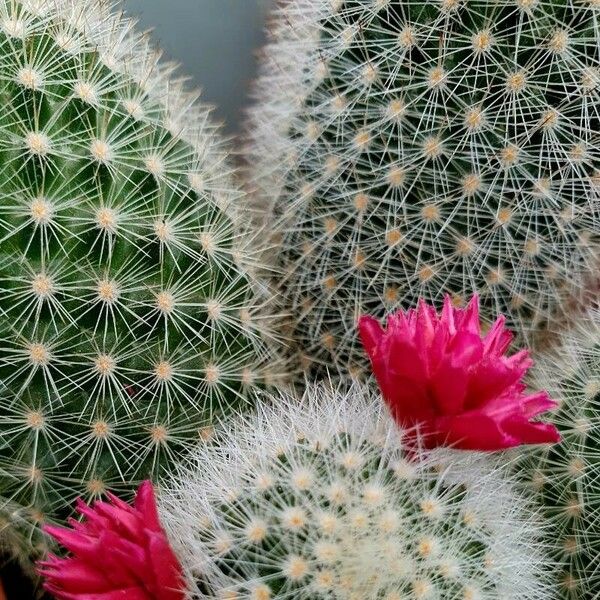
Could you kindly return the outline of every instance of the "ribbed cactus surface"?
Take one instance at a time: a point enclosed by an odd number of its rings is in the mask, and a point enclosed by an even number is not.
[[[553,354],[541,358],[535,374],[535,385],[544,384],[561,404],[554,418],[563,438],[561,443],[537,452],[528,458],[524,467],[519,463],[521,472],[526,474],[530,489],[537,494],[543,506],[554,556],[560,566],[559,577],[562,598],[573,600],[591,600],[597,597],[600,586],[600,565],[599,561],[600,539],[600,403],[600,311],[592,308],[574,329],[562,335],[562,343]]]
[[[499,312],[509,315],[511,326],[525,338],[549,321],[569,295],[577,294],[579,274],[593,265],[600,189],[600,8],[596,0],[292,0],[279,6],[256,88],[256,104],[249,122],[248,165],[259,206],[282,219],[278,234],[285,277],[282,289],[295,316],[294,331],[307,362],[352,371],[363,364],[356,345],[355,320],[360,313],[379,314],[386,308],[413,306],[420,296],[438,303],[449,293],[459,305],[475,291],[481,295],[483,316],[490,322]]]
[[[3,509],[3,519],[26,530],[24,544],[41,521],[65,518],[76,496],[93,497],[108,489],[130,490],[139,479],[159,473],[208,430],[213,414],[250,402],[252,390],[282,379],[270,329],[269,296],[253,275],[256,259],[250,237],[245,235],[236,213],[240,195],[233,186],[230,167],[207,110],[159,58],[146,36],[134,32],[133,23],[104,0],[1,0],[0,15],[0,495],[10,502]]]
[[[226,430],[217,432],[216,443],[201,446],[174,478],[166,481],[161,496],[161,516],[187,574],[191,598],[224,598],[234,600],[396,600],[401,599],[478,600],[548,598],[543,569],[546,565],[538,545],[541,530],[523,498],[514,490],[513,482],[495,458],[483,454],[447,452],[426,454],[415,448],[407,454],[402,447],[402,435],[378,399],[359,387],[342,394],[309,386],[303,400],[276,398],[272,408],[263,404],[257,414],[229,423]]]

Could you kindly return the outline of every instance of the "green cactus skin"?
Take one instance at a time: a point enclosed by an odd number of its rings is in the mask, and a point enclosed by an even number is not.
[[[530,339],[562,310],[566,298],[579,295],[582,274],[595,264],[600,182],[600,27],[600,6],[596,0],[293,0],[281,3],[255,92],[257,103],[249,118],[248,176],[257,188],[256,202],[267,214],[281,217],[279,236],[285,279],[281,289],[295,318],[292,327],[307,364],[354,373],[364,368],[364,359],[357,348],[356,317],[365,313],[379,315],[398,306],[409,308],[421,297],[438,305],[447,293],[460,305],[476,291],[481,295],[483,316],[489,323],[501,312],[522,338]]]
[[[561,566],[560,573],[561,598],[572,600],[595,600],[600,588],[600,488],[600,310],[591,308],[573,329],[562,334],[562,342],[551,353],[541,357],[534,373],[534,385],[543,385],[561,403],[553,418],[562,435],[562,443],[535,452],[519,463],[521,472],[526,474],[528,483],[538,496],[544,508],[544,514],[549,525],[548,536],[552,543],[553,557]]]
[[[0,0],[0,486],[6,542],[19,553],[44,542],[38,538],[38,523],[66,518],[76,496],[97,496],[108,488],[127,494],[141,479],[157,475],[208,430],[214,415],[251,403],[254,390],[282,382],[285,373],[276,353],[277,339],[271,332],[271,296],[254,274],[258,255],[241,225],[236,205],[240,200],[222,142],[209,119],[209,113],[173,74],[174,66],[162,64],[146,35],[135,33],[132,22],[103,0]],[[21,544],[14,544],[12,525],[21,531]]]
[[[195,451],[177,475],[166,481],[160,495],[161,517],[186,572],[192,598],[215,598],[231,600],[418,600],[425,599],[450,600],[550,598],[544,572],[548,568],[538,543],[542,531],[526,500],[515,491],[512,478],[496,458],[484,454],[441,451],[428,454],[415,449],[409,458],[402,448],[402,435],[377,398],[358,386],[345,393],[309,386],[302,401],[286,398],[260,406],[258,413],[230,423],[216,435],[216,444],[205,444]]]

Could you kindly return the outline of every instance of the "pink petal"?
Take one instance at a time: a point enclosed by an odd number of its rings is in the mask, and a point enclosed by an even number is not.
[[[133,542],[124,538],[119,534],[113,531],[107,531],[102,535],[101,542],[101,546],[104,550],[102,555],[97,557],[102,566],[112,583],[113,587],[124,587],[133,586],[142,581],[147,566],[144,548]]]
[[[76,502],[76,511],[86,518],[85,522],[80,524],[77,530],[82,532],[86,532],[89,536],[96,537],[107,528],[111,526],[108,518],[100,514],[96,509],[89,506],[79,499]]]
[[[159,518],[153,485],[150,480],[145,480],[140,486],[137,493],[135,501],[135,507],[144,517],[144,525],[146,529],[158,532],[162,531]]]
[[[484,339],[485,354],[502,355],[508,348],[513,338],[513,334],[505,329],[505,322],[506,320],[504,316],[500,316],[495,322],[488,332]]]
[[[406,428],[414,427],[417,424],[428,421],[435,417],[435,411],[431,404],[427,390],[422,387],[420,383],[409,380],[404,380],[400,378],[396,378],[392,382],[391,388],[395,391],[384,398],[395,420],[402,426]]]
[[[511,368],[505,361],[484,359],[472,372],[468,389],[467,400],[465,407],[468,410],[483,407],[492,400],[501,396],[508,398],[507,390],[510,389],[522,380],[524,372],[522,370]],[[519,394],[517,389],[513,397],[518,398]]]
[[[431,388],[434,406],[438,415],[452,415],[463,412],[469,380],[469,373],[461,366],[456,366],[451,363],[449,359],[440,365],[435,375],[432,379]]]
[[[362,317],[360,323],[361,338],[369,356],[377,382],[395,420],[406,429],[416,425],[430,434],[425,443],[435,445],[452,445],[464,449],[497,450],[517,445],[552,442],[559,438],[554,426],[530,421],[534,417],[554,407],[555,403],[543,392],[526,396],[523,379],[532,362],[526,349],[508,357],[507,352],[512,336],[505,328],[505,319],[500,315],[486,336],[482,339],[479,312],[479,298],[475,295],[464,310],[453,308],[450,298],[446,296],[440,315],[421,299],[416,309],[401,311],[388,317],[386,330],[371,317]]]
[[[529,350],[524,349],[520,351],[509,357],[499,357],[498,361],[500,360],[512,368],[521,371],[522,375],[526,373],[528,369],[530,369],[533,364],[533,362],[530,356]]]
[[[135,509],[130,505],[126,502],[111,492],[109,490],[106,495],[112,505],[116,508],[122,510],[127,513],[135,514]]]
[[[463,329],[480,337],[481,331],[481,325],[479,313],[479,298],[476,293],[472,298],[467,307],[462,313],[460,321],[457,325],[457,329]]]
[[[510,435],[518,440],[518,444],[552,444],[560,442],[561,438],[560,434],[557,428],[552,424],[537,422],[531,422],[524,419],[515,418],[514,420],[509,420],[503,423],[505,431]]]
[[[457,449],[485,451],[492,451],[514,447],[520,443],[517,439],[501,429],[498,422],[484,415],[475,413],[469,413],[450,417],[443,417],[437,420],[435,428],[438,432],[437,445],[447,445]]]
[[[73,557],[62,559],[50,554],[47,559],[38,565],[39,572],[45,577],[44,587],[59,600],[184,600],[185,594],[181,567],[160,526],[152,484],[146,481],[140,487],[135,505],[131,506],[113,495],[109,494],[110,504],[98,501],[92,508],[79,500],[78,509],[84,517],[83,523],[73,523],[73,529],[49,526],[44,529],[73,553]]]
[[[483,355],[483,345],[479,336],[467,331],[461,330],[456,333],[447,345],[444,360],[450,361],[452,365],[463,369],[471,377],[475,367],[482,361]]]
[[[427,350],[424,361],[425,366],[425,370],[428,375],[435,373],[439,365],[447,354],[449,345],[452,341],[452,335],[448,329],[448,328],[443,325],[437,327],[434,336],[428,349]]]
[[[162,591],[158,597],[162,600],[183,600],[185,595],[183,591],[184,587],[182,569],[179,562],[168,543],[164,534],[153,532],[148,533],[148,546],[151,565],[156,581],[156,589]]]
[[[162,600],[152,598],[145,590],[138,588],[128,588],[106,592],[75,594],[57,591],[50,586],[44,586],[46,589],[56,596],[56,600]]]
[[[52,580],[54,584],[58,584],[61,588],[70,590],[78,593],[86,591],[107,591],[112,587],[109,581],[103,573],[94,568],[94,566],[79,559],[72,558],[62,560],[58,560],[51,566],[43,567],[49,563],[40,563],[42,568],[38,568],[38,572],[42,575]]]
[[[43,527],[43,531],[54,538],[68,550],[74,554],[84,556],[95,556],[97,552],[97,540],[88,538],[79,532],[75,532],[62,527],[47,525]]]
[[[374,371],[376,365],[383,377],[390,380],[400,377],[408,380],[419,381],[422,386],[427,379],[429,366],[411,340],[396,336],[385,340],[380,346],[381,352],[373,361]]]
[[[445,325],[447,330],[450,335],[454,335],[456,332],[456,327],[454,317],[455,313],[455,309],[452,303],[451,297],[449,295],[445,295],[444,301],[441,320]]]
[[[435,336],[435,326],[437,323],[437,316],[434,310],[421,299],[419,302],[416,315],[416,322],[415,329],[412,341],[416,346],[421,356],[426,356],[427,349],[431,344]]]
[[[535,417],[539,415],[552,410],[558,407],[558,403],[550,398],[547,392],[541,391],[523,398],[522,401],[524,415],[529,418]]]
[[[110,519],[111,523],[111,528],[121,532],[123,536],[134,539],[141,543],[143,539],[143,530],[144,524],[140,514],[133,511],[126,511],[104,502],[97,502],[94,506],[94,510],[98,513]]]
[[[367,353],[371,358],[376,354],[378,345],[384,333],[380,323],[372,317],[368,316],[362,316],[359,320],[359,331],[363,345]]]

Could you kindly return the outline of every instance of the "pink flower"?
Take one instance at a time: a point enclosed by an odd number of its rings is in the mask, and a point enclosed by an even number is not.
[[[455,309],[447,296],[441,315],[423,301],[414,309],[389,316],[386,331],[375,318],[365,316],[360,319],[359,328],[363,344],[371,360],[374,372],[384,397],[396,421],[403,427],[418,427],[428,448],[447,445],[462,449],[491,451],[527,444],[554,443],[561,439],[554,425],[531,421],[535,417],[557,405],[544,391],[526,395],[522,379],[532,364],[527,349],[510,356],[505,354],[513,336],[505,327],[505,317],[499,317],[488,333],[482,338],[480,325],[478,296],[474,296],[467,309]]]
[[[168,542],[159,521],[152,483],[146,480],[139,488],[133,507],[109,493],[109,502],[96,502],[92,508],[79,499],[76,508],[86,519],[82,522],[70,519],[71,529],[50,526],[44,527],[46,531],[71,552],[72,556],[62,559],[50,554],[46,561],[40,563],[40,573],[46,580],[43,586],[59,600],[183,600],[185,596],[181,567]]]

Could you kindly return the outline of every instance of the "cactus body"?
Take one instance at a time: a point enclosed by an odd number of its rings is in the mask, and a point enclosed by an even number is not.
[[[173,74],[174,67],[161,63],[146,35],[135,33],[132,22],[103,0],[4,0],[0,1],[0,401],[0,495],[6,500],[3,517],[34,535],[38,523],[66,517],[75,497],[97,496],[108,488],[130,492],[139,480],[158,473],[201,435],[215,413],[249,402],[253,390],[281,379],[266,303],[271,300],[254,275],[255,252],[242,233],[235,204],[240,195],[234,188],[224,147],[209,119],[209,113]]]
[[[591,600],[597,596],[600,585],[599,551],[600,545],[600,495],[598,489],[600,466],[598,459],[600,448],[600,311],[592,308],[576,327],[562,336],[562,343],[553,354],[540,359],[535,374],[535,384],[547,386],[551,394],[562,404],[553,418],[563,437],[561,443],[537,452],[528,458],[520,471],[527,474],[530,486],[537,494],[544,508],[555,560],[561,564],[560,576],[561,597],[571,600]]]
[[[277,398],[275,407],[261,406],[259,413],[234,423],[216,436],[218,444],[201,446],[174,479],[167,482],[161,494],[161,518],[187,573],[192,598],[331,600],[385,600],[435,598],[443,600],[547,597],[535,519],[525,509],[527,505],[514,490],[510,479],[494,459],[484,455],[440,452],[427,455],[414,449],[410,457],[402,450],[402,435],[376,398],[358,386],[345,394],[309,387],[302,402]]]
[[[591,267],[598,222],[600,170],[600,102],[599,9],[597,1],[527,0],[295,0],[281,4],[256,91],[257,104],[249,120],[248,173],[257,188],[257,203],[281,217],[280,241],[286,278],[282,288],[295,315],[295,334],[307,361],[352,371],[363,362],[356,350],[355,320],[359,314],[381,314],[383,308],[412,307],[420,296],[439,304],[447,293],[460,305],[475,291],[481,295],[483,316],[489,322],[498,314],[508,314],[511,327],[524,337],[547,323],[569,295],[577,292],[579,275]]]

